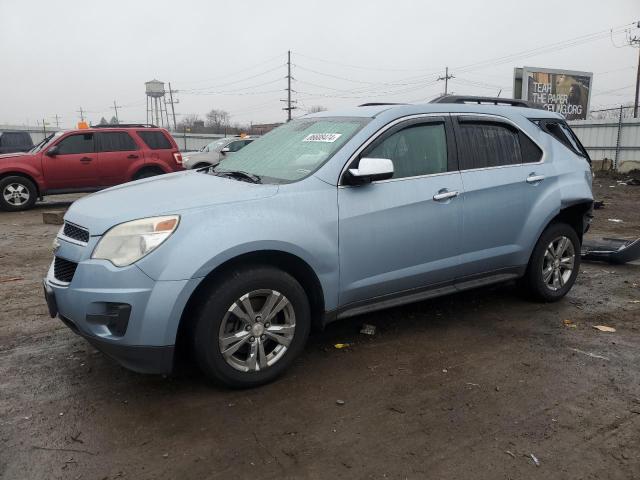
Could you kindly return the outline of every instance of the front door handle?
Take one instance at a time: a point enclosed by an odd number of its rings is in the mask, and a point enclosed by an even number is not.
[[[443,189],[433,196],[433,200],[438,201],[443,201],[457,197],[460,193],[457,191],[448,191],[445,189]]]
[[[534,173],[532,173],[527,177],[526,182],[531,184],[533,183],[537,183],[542,181],[546,178],[545,177],[544,175],[537,175]]]
[[[129,159],[135,159],[139,158],[139,156],[135,154],[131,154],[126,157]]]
[[[92,160],[92,158],[88,157],[82,157],[80,160],[81,162],[86,163],[91,162]]]

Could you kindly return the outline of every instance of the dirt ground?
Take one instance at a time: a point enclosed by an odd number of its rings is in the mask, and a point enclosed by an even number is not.
[[[51,243],[59,227],[42,224],[42,211],[68,205],[68,201],[51,200],[28,213],[0,213],[0,479],[310,478],[403,478],[499,479],[506,478],[627,479],[640,477],[640,265],[583,264],[577,284],[564,301],[548,305],[525,302],[511,285],[503,285],[393,309],[331,325],[325,332],[314,335],[303,355],[283,379],[262,388],[235,392],[211,385],[196,371],[188,369],[174,377],[146,376],[128,372],[99,353],[46,312],[40,285],[51,258]],[[597,211],[591,235],[640,236],[640,187],[619,185],[614,179],[598,178],[595,182],[596,199],[605,200],[605,208]],[[362,322],[378,326],[374,337],[358,333]],[[592,327],[601,324],[616,327],[616,333],[601,333]],[[335,343],[351,343],[350,348],[336,349]]]

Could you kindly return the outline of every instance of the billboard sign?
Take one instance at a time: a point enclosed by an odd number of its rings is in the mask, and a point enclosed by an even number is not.
[[[529,67],[515,68],[514,83],[514,98],[527,100],[543,109],[560,113],[568,120],[586,119],[588,114],[593,73],[585,72]]]

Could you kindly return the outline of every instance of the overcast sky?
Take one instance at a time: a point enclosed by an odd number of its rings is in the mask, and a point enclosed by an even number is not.
[[[155,78],[170,83],[177,92],[176,113],[205,115],[212,107],[229,111],[233,122],[260,123],[282,121],[286,82],[286,51],[292,50],[294,100],[298,100],[295,117],[314,105],[332,108],[374,101],[417,102],[429,100],[443,91],[444,83],[435,81],[447,65],[456,78],[450,81],[449,90],[459,94],[511,95],[514,65],[560,68],[595,72],[591,108],[633,101],[638,48],[615,48],[625,44],[624,26],[640,20],[639,0],[523,1],[452,0],[442,1],[379,0],[265,1],[148,1],[0,0],[0,123],[33,124],[43,119],[55,126],[54,115],[58,114],[64,127],[74,126],[79,119],[78,108],[83,107],[92,123],[113,116],[112,101],[117,101],[121,121],[146,121],[144,82]],[[552,49],[536,50],[532,56],[518,53],[560,43]],[[614,28],[613,40],[605,32]]]

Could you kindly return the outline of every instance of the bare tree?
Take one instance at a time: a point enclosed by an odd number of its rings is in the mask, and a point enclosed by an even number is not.
[[[308,110],[309,113],[315,113],[322,112],[327,110],[327,108],[321,105],[312,105]]]
[[[230,116],[228,112],[223,110],[213,109],[206,115],[207,122],[207,126],[219,131],[229,126]]]
[[[185,115],[182,120],[178,123],[178,130],[191,129],[192,129],[197,122],[200,121],[199,116],[196,114],[188,114],[190,115]]]

